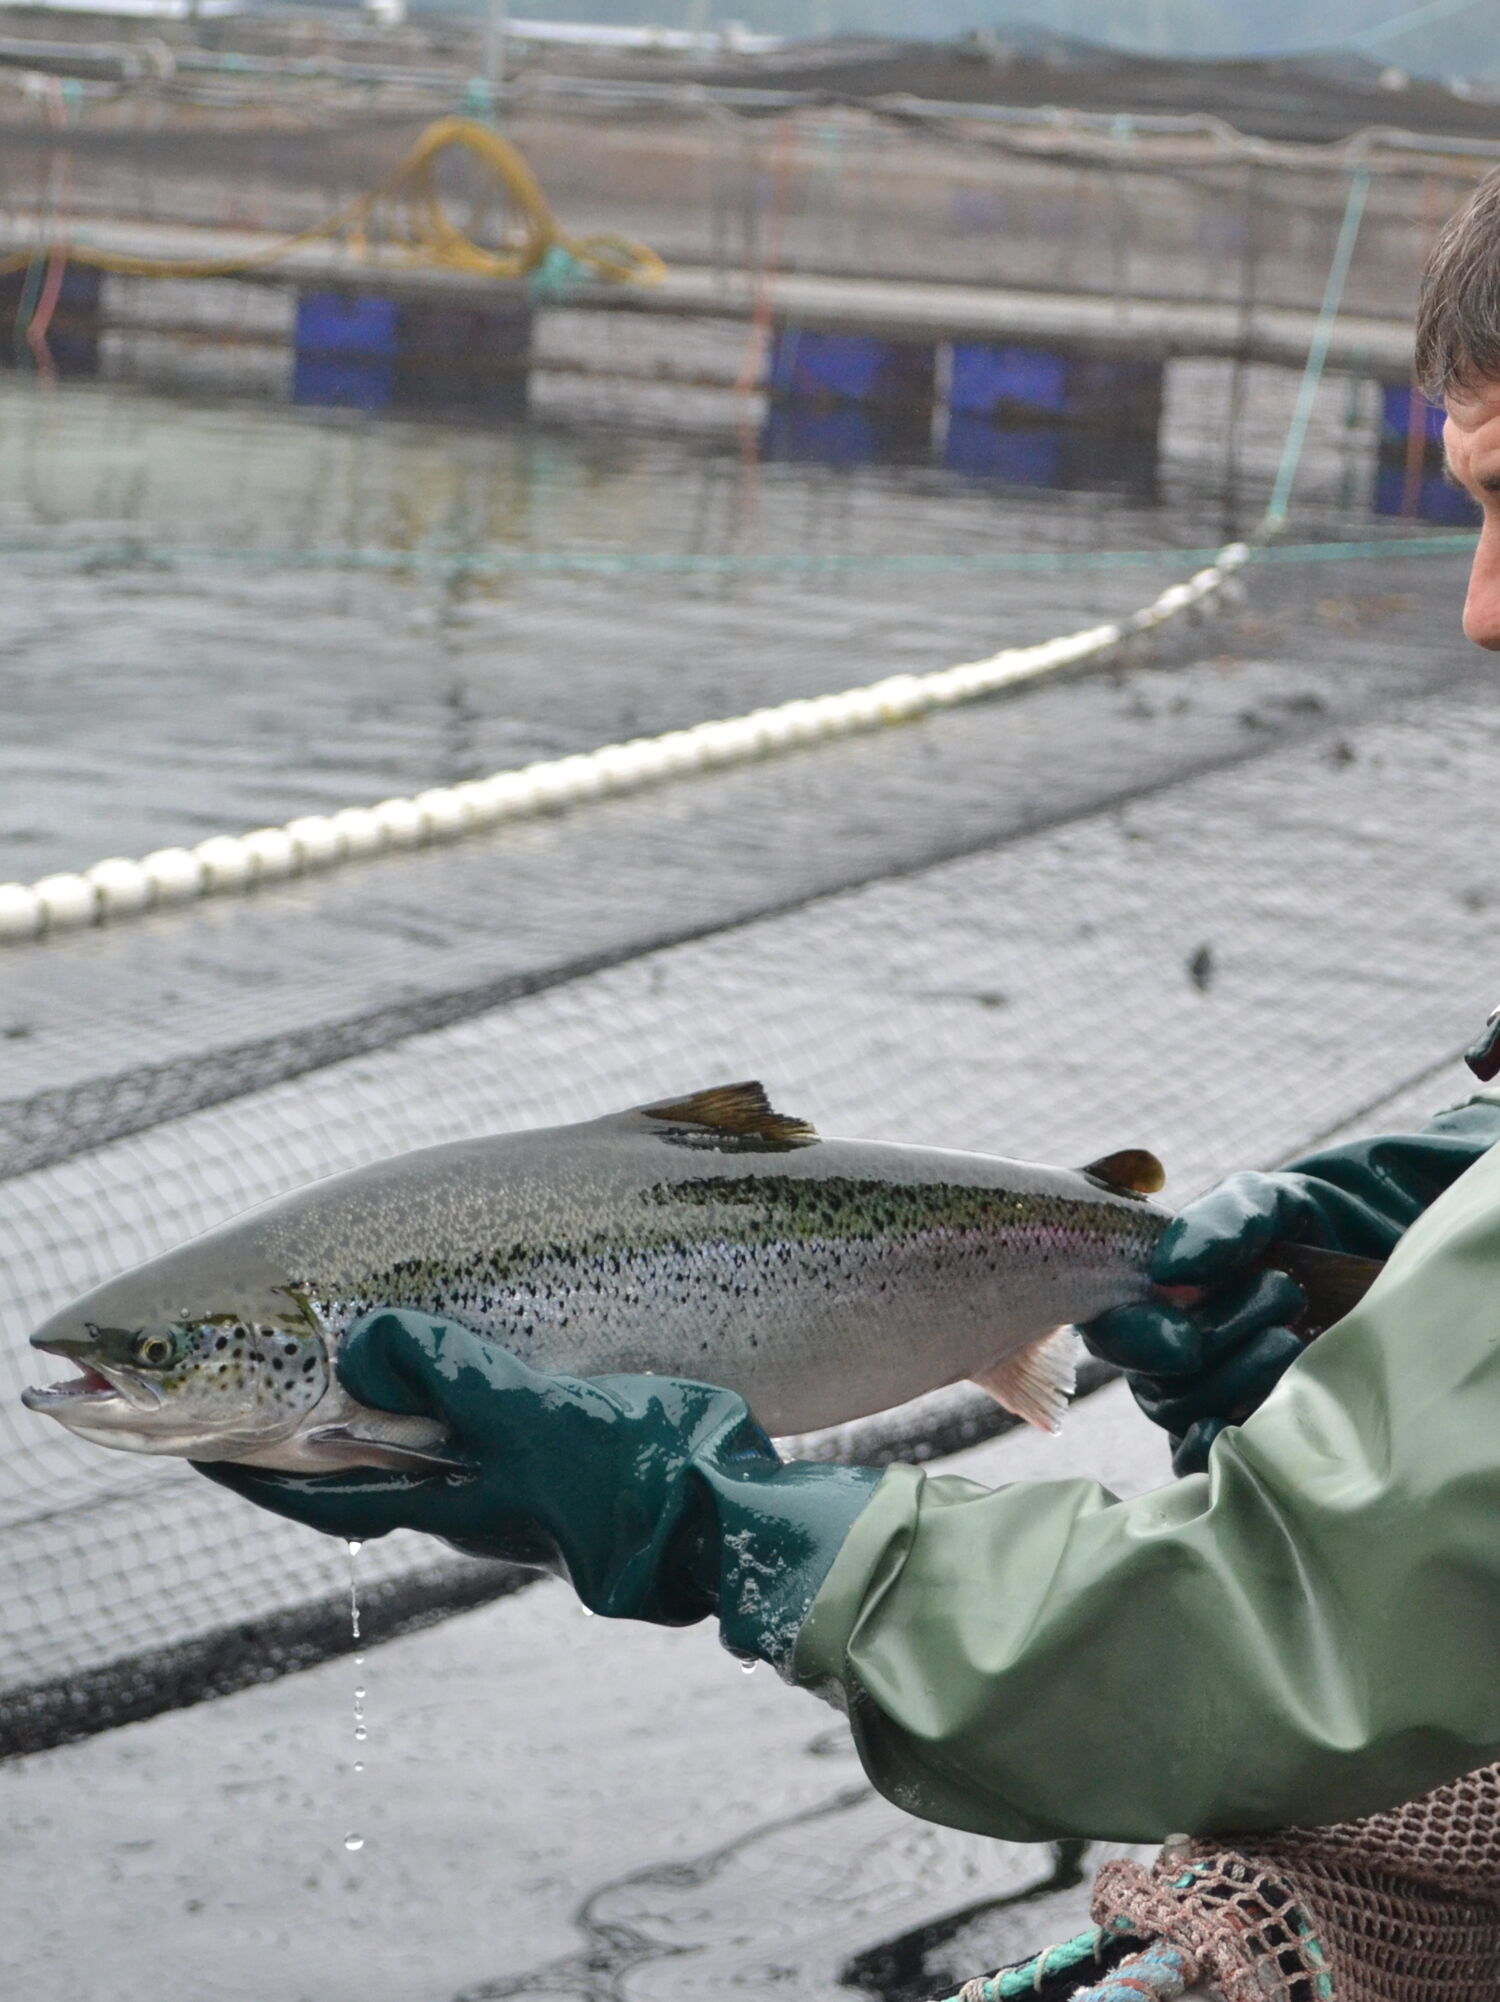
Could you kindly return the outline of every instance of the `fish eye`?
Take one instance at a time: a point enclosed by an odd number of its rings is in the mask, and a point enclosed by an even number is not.
[[[174,1353],[174,1344],[168,1336],[158,1333],[139,1336],[132,1347],[135,1360],[148,1367],[161,1368],[171,1361]]]

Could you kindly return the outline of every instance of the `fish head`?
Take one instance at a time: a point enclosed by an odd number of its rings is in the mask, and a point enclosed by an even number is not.
[[[447,1426],[438,1418],[376,1412],[356,1404],[337,1379],[333,1359],[362,1302],[357,1295],[315,1284],[279,1232],[278,1212],[268,1205],[105,1283],[36,1329],[31,1346],[72,1363],[79,1373],[71,1379],[23,1392],[23,1403],[94,1444],[134,1452],[240,1463],[316,1474],[361,1465],[448,1472]]]
[[[23,1403],[95,1443],[137,1452],[215,1459],[238,1458],[290,1438],[324,1398],[333,1379],[328,1342],[306,1302],[293,1296],[283,1301],[281,1311],[239,1312],[131,1313],[128,1299],[111,1301],[106,1287],[43,1325],[31,1338],[33,1347],[76,1365],[78,1376],[23,1392]]]

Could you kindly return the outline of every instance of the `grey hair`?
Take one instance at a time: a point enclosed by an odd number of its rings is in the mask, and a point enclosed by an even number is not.
[[[1422,277],[1415,336],[1416,379],[1427,399],[1441,405],[1452,392],[1471,391],[1488,382],[1500,384],[1500,173],[1490,174],[1445,225],[1427,258]]]

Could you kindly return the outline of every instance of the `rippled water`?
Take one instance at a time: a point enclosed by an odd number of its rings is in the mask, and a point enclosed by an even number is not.
[[[1066,490],[918,465],[748,461],[732,423],[691,435],[550,416],[505,430],[165,396],[117,384],[0,383],[0,708],[0,876],[22,877],[483,773],[511,763],[993,651],[1132,609],[1183,568],[1173,552],[1212,545],[1255,519],[1279,453],[1296,377],[1270,368],[1246,374],[1232,453],[1228,367],[1184,362],[1170,370],[1160,461],[1146,476],[1107,442],[1072,433],[1065,464],[1037,450],[1006,460],[1017,478],[1068,477]],[[1319,403],[1302,492],[1299,535],[1361,535],[1371,526],[1373,387],[1330,380]],[[1095,567],[1115,550],[1161,560]]]

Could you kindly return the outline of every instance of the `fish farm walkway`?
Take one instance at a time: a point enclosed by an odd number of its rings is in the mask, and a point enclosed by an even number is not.
[[[1239,304],[871,279],[786,271],[764,282],[753,273],[670,263],[659,285],[578,282],[541,295],[539,303],[548,312],[584,309],[716,320],[748,320],[757,315],[800,328],[873,335],[887,339],[1055,343],[1073,350],[1118,351],[1164,358],[1179,355],[1230,356],[1301,367],[1318,317],[1312,310]],[[162,262],[245,261],[235,281],[394,298],[465,300],[495,308],[529,303],[526,286],[356,251],[338,240],[300,244],[275,255],[281,236],[245,230],[87,218],[70,226],[69,241],[118,256]],[[1405,312],[1389,319],[1351,313],[1341,317],[1333,333],[1328,364],[1399,378],[1411,369],[1411,322]],[[12,212],[0,217],[0,257],[50,245],[36,219]]]

